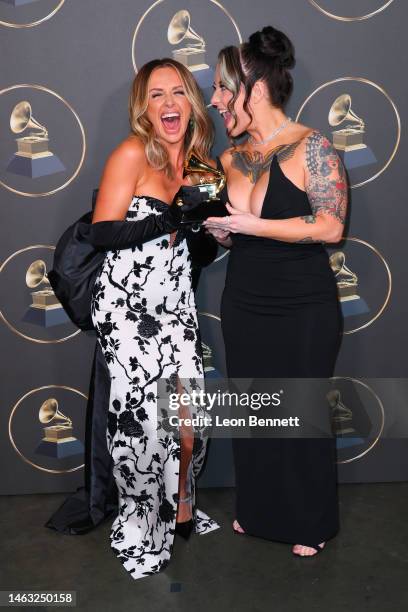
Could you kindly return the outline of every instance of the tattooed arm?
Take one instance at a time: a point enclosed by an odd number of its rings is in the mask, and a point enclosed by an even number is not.
[[[301,144],[297,143],[278,152],[278,158],[281,163],[293,156],[298,149],[304,161],[305,187],[311,209],[311,214],[287,219],[277,220],[261,219],[250,213],[244,213],[227,205],[231,216],[229,220],[223,218],[212,220],[216,226],[225,228],[227,221],[229,231],[274,239],[288,242],[319,243],[334,243],[340,241],[343,234],[347,205],[347,183],[343,165],[336,151],[328,139],[315,130]],[[242,168],[238,168],[254,182],[266,169],[271,160],[253,158],[249,159],[240,157]]]
[[[305,189],[308,196],[312,214],[280,221],[272,221],[270,227],[264,226],[258,235],[290,242],[311,243],[316,242],[327,243],[335,243],[341,240],[343,233],[347,207],[347,180],[342,162],[335,149],[328,139],[318,132],[316,130],[305,139],[304,153]]]

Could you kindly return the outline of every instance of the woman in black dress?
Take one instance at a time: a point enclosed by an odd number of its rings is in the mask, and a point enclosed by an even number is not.
[[[294,65],[294,49],[286,35],[270,26],[250,36],[240,47],[226,47],[219,53],[212,103],[223,116],[228,134],[232,139],[247,132],[249,136],[246,141],[225,151],[219,160],[226,174],[229,217],[207,219],[206,226],[221,244],[230,249],[226,281],[221,307],[222,327],[225,343],[228,376],[240,378],[326,378],[332,376],[340,342],[342,324],[335,279],[323,244],[339,242],[343,233],[347,203],[347,184],[343,166],[333,146],[320,132],[290,120],[283,110],[294,86],[289,71]],[[233,439],[237,494],[235,531],[274,540],[293,543],[293,554],[304,556],[316,555],[339,529],[334,437],[304,438]]]

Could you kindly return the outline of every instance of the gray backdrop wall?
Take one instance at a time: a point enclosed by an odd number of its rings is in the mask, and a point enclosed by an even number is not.
[[[342,482],[400,480],[408,478],[405,411],[407,326],[406,321],[407,288],[404,265],[407,246],[406,168],[408,159],[405,134],[407,90],[405,28],[408,6],[400,0],[356,0],[352,3],[336,0],[222,0],[80,0],[0,0],[1,62],[0,105],[1,140],[0,159],[2,238],[0,245],[2,382],[0,422],[0,454],[3,468],[0,489],[1,494],[70,491],[82,484],[85,407],[95,337],[77,331],[49,294],[30,295],[47,288],[45,270],[51,267],[53,248],[62,231],[90,207],[92,190],[98,185],[106,155],[128,134],[127,98],[134,71],[151,58],[169,55],[184,44],[171,45],[166,37],[170,21],[179,10],[188,10],[192,27],[206,42],[204,66],[194,72],[208,100],[217,51],[226,44],[234,44],[269,23],[285,31],[295,43],[298,63],[294,71],[295,89],[287,114],[321,130],[331,138],[340,138],[345,127],[348,150],[342,153],[352,186],[348,239],[329,250],[339,264],[337,271],[345,325],[344,336],[336,372],[339,392],[334,407],[342,433],[339,439],[339,475]],[[204,342],[212,353],[211,375],[224,374],[223,351],[218,312],[228,255],[221,248],[218,260],[202,273],[197,298]],[[218,486],[234,484],[229,442],[213,440],[201,486]],[[39,414],[52,415],[57,405],[60,412],[72,421],[72,430],[57,434],[72,438],[62,451],[55,442],[54,452],[44,451],[43,428],[56,423],[40,423]],[[227,144],[219,118],[211,112],[218,129],[214,155]],[[41,131],[30,119],[48,130],[48,142],[37,138]],[[338,125],[329,125],[328,114],[337,99],[334,109]],[[32,308],[33,300],[45,300],[48,308]],[[17,146],[27,152],[16,156]],[[346,117],[350,104],[354,115]]]

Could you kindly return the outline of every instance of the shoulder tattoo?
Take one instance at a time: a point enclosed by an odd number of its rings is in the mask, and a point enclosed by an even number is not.
[[[236,151],[232,153],[232,158],[231,165],[245,176],[248,177],[251,183],[255,184],[262,175],[269,170],[272,161],[276,153],[277,149],[275,148],[263,154],[258,151],[251,152],[243,150],[241,151]]]

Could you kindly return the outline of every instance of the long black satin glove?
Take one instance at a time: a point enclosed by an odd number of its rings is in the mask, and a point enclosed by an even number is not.
[[[133,247],[160,236],[179,229],[183,213],[192,210],[203,201],[203,195],[195,187],[182,186],[174,197],[172,202],[164,212],[158,215],[151,214],[139,221],[102,221],[90,224],[88,240],[95,248],[106,250],[118,250]],[[178,203],[180,198],[183,202],[182,207]]]
[[[186,227],[185,232],[186,240],[191,257],[193,266],[198,267],[205,267],[214,261],[217,255],[218,249],[218,244],[214,237],[204,229],[202,225],[200,229],[197,233]]]

